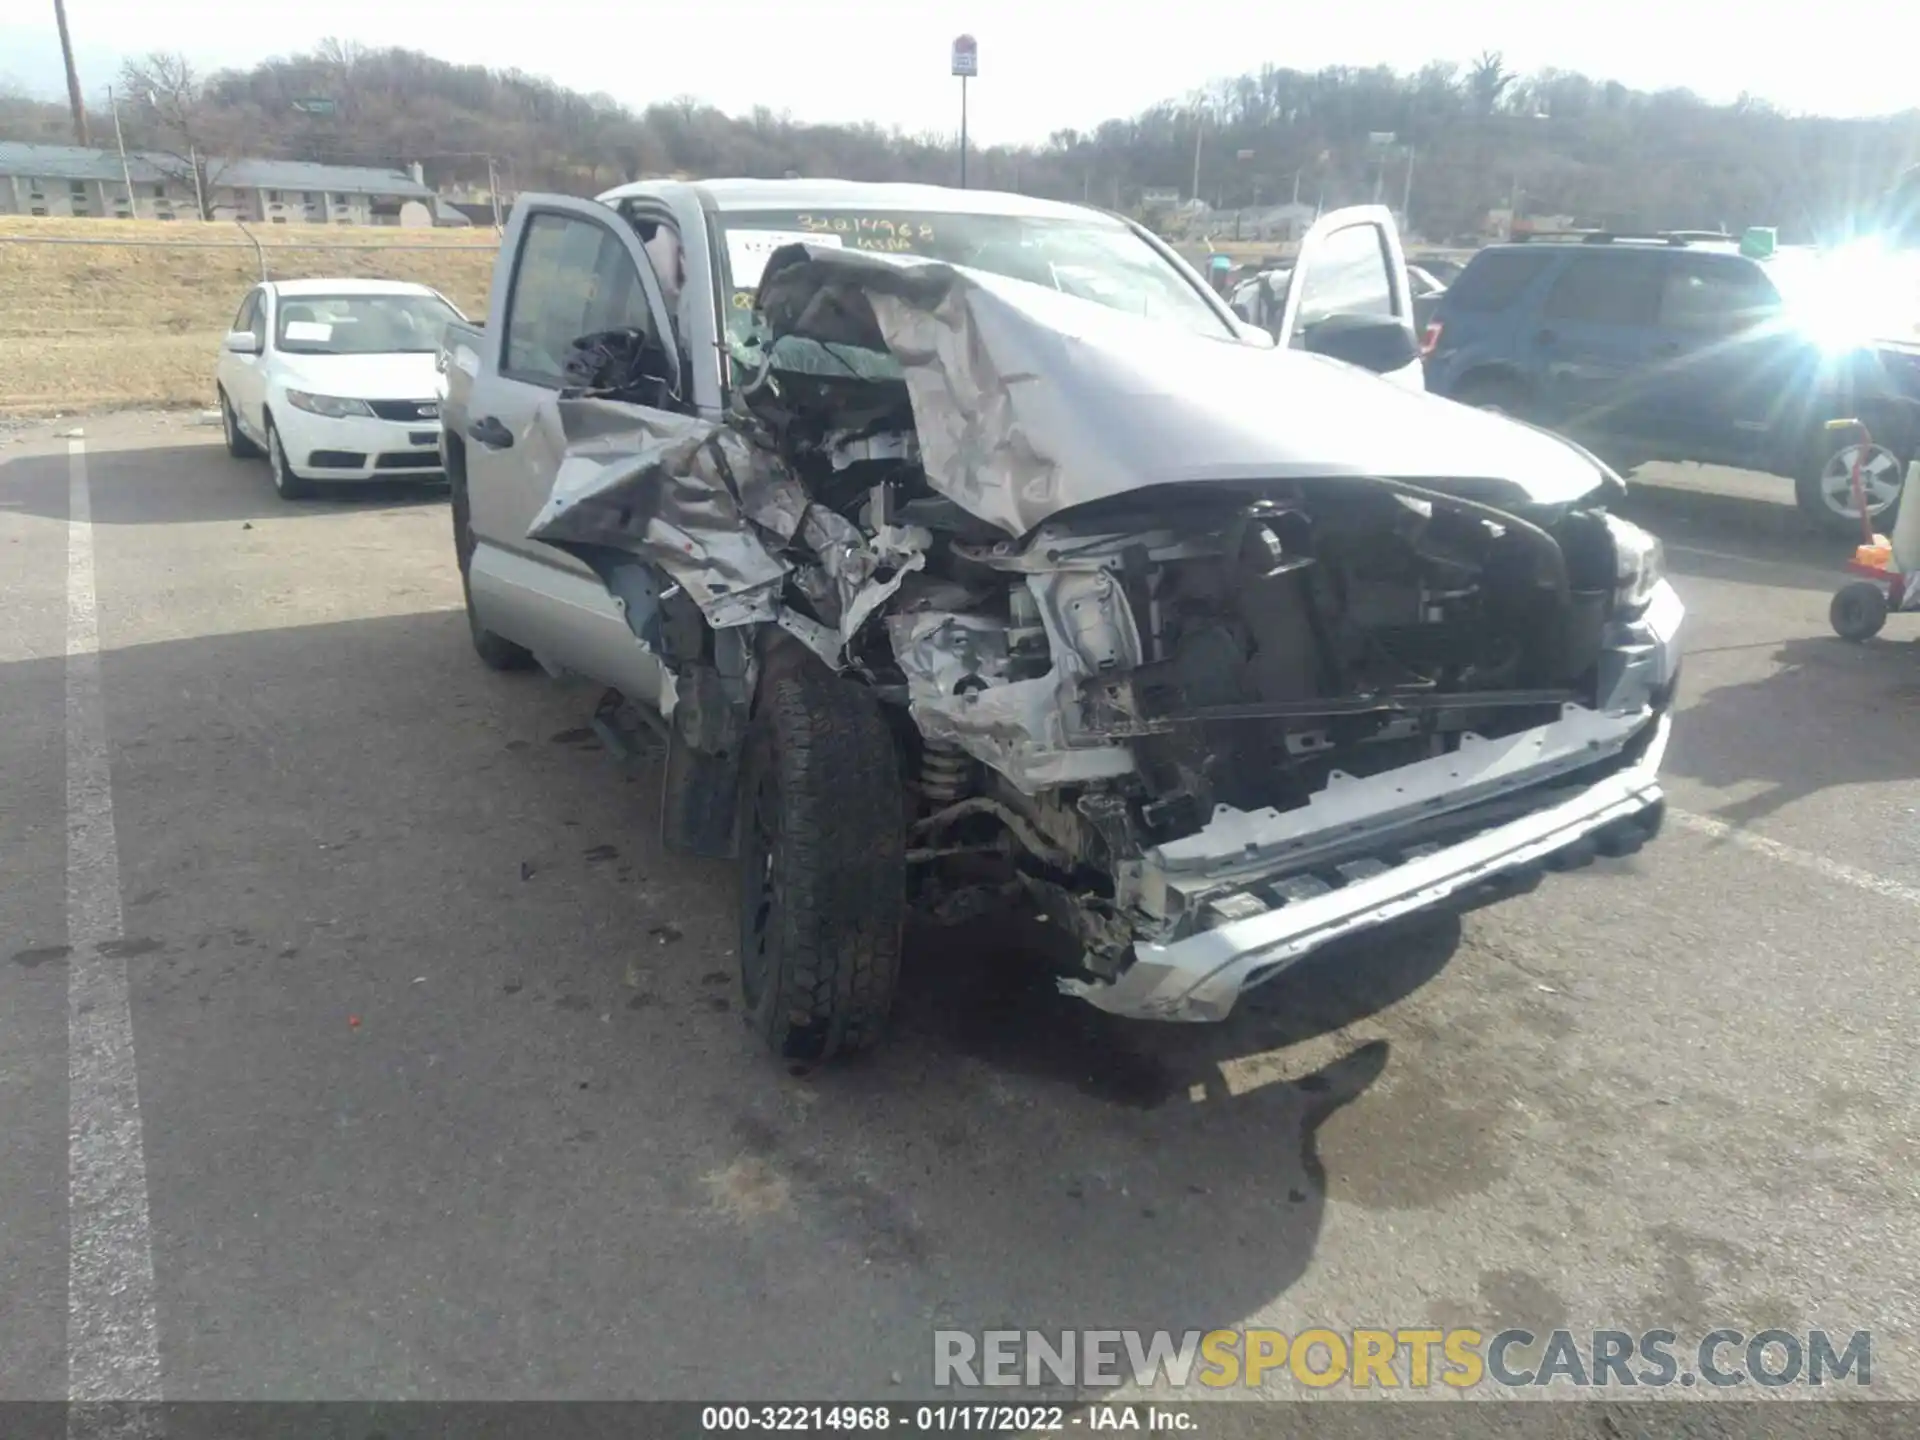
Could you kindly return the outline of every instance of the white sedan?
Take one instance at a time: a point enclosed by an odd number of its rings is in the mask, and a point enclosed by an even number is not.
[[[267,456],[277,493],[290,499],[311,495],[317,482],[440,477],[438,376],[434,360],[445,324],[464,318],[450,302],[427,286],[403,282],[352,279],[263,282],[247,294],[225,339],[217,366],[217,392],[229,453],[237,457]]]

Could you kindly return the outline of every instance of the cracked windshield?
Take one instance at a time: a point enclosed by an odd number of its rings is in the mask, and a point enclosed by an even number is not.
[[[1081,0],[702,5],[0,0],[0,1440],[596,1440],[760,1434],[1496,1440],[1906,1440],[1920,1420],[1920,117],[1888,0],[1825,0],[1816,16],[1620,0],[1595,13],[1498,1],[1133,10]]]

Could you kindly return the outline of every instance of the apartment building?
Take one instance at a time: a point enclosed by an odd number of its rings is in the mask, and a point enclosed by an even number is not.
[[[403,223],[464,226],[472,222],[427,186],[417,163],[406,171],[245,158],[206,161],[202,181],[214,218],[272,224],[399,225]],[[0,141],[0,215],[194,220],[199,215],[192,169],[171,156],[129,152],[124,167],[117,151]]]

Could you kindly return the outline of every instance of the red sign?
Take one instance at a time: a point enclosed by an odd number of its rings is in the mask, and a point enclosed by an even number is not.
[[[978,53],[977,42],[972,35],[962,35],[953,40],[951,55],[952,75],[962,77],[975,77],[978,72]]]

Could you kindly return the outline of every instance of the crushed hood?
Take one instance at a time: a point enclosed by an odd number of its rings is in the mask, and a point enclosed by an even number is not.
[[[1401,390],[1358,368],[1308,353],[1254,348],[1223,334],[1218,340],[1018,280],[933,262],[905,262],[848,250],[796,244],[774,253],[762,278],[759,301],[775,344],[789,336],[892,354],[907,388],[929,484],[966,510],[1018,537],[1062,510],[1156,485],[1375,475],[1471,492],[1495,504],[1560,504],[1587,496],[1609,479],[1589,454],[1544,431],[1424,393]]]

